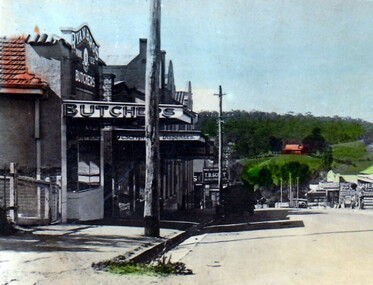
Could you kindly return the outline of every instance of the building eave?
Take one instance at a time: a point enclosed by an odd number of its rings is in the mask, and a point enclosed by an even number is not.
[[[40,86],[23,86],[25,87],[17,86],[12,87],[14,86],[8,85],[10,86],[0,86],[0,94],[16,94],[23,95],[21,94],[38,95],[44,95],[45,93],[45,88],[41,88]]]

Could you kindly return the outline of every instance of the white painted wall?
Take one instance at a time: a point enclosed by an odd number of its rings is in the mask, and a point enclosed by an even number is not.
[[[101,219],[104,217],[104,204],[103,189],[100,187],[89,191],[79,192],[67,192],[67,219],[77,220],[81,221],[85,221]]]

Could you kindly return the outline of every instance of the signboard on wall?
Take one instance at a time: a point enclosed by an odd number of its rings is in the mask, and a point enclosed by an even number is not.
[[[89,92],[87,93],[92,93],[96,92],[98,85],[98,73],[99,51],[99,47],[93,37],[88,25],[83,25],[77,29],[67,28],[60,30],[64,33],[67,33],[71,35],[71,43],[73,55],[72,75],[73,81],[73,85],[75,88],[75,90],[79,90]]]
[[[194,172],[193,177],[193,182],[196,184],[202,184],[203,181],[202,176],[203,178],[202,173],[203,172]]]
[[[102,92],[102,96],[104,101],[112,101],[112,92],[114,81],[114,80],[111,74],[109,75],[104,74],[103,77]]]
[[[206,183],[211,184],[218,183],[219,175],[219,169],[217,168],[204,168],[203,171],[203,182]],[[222,171],[222,180],[223,182],[227,182],[228,180],[227,168],[223,168]]]
[[[201,135],[193,134],[173,133],[175,134],[160,134],[159,136],[159,140],[162,141],[201,141],[202,139]],[[145,134],[137,135],[125,134],[127,135],[118,135],[117,138],[118,141],[145,141]]]
[[[73,118],[101,118],[124,119],[128,119],[140,117],[145,117],[145,108],[144,104],[138,103],[124,103],[114,102],[92,101],[65,100],[63,103],[63,113],[64,117]],[[191,124],[193,118],[188,114],[185,113],[182,105],[171,105],[159,104],[159,119],[172,118],[177,119]]]

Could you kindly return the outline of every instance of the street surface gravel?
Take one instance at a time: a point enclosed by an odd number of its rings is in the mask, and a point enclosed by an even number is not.
[[[139,241],[124,238],[118,228],[107,228],[102,240],[96,233],[94,241],[84,240],[84,244],[79,246],[72,243],[61,243],[62,249],[48,252],[47,247],[37,251],[35,247],[42,247],[44,241],[39,241],[39,245],[32,240],[20,247],[14,240],[14,249],[10,240],[0,239],[0,285],[65,284],[144,284],[195,285],[220,284],[224,285],[271,284],[275,285],[304,284],[373,284],[373,211],[363,210],[317,208],[319,209],[257,209],[254,216],[234,216],[226,217],[203,229],[199,234],[188,239],[168,253],[172,261],[181,261],[195,273],[185,276],[121,276],[103,272],[94,272],[90,266],[91,262],[98,258],[113,255],[122,248],[131,248],[130,243],[136,244],[150,242],[146,237]],[[82,239],[87,231],[98,230],[90,227],[69,233],[71,242],[76,234]],[[55,244],[58,249],[58,239]]]

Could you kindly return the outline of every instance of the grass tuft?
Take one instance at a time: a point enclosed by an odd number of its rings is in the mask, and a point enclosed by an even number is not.
[[[163,276],[170,275],[188,275],[193,274],[192,270],[188,269],[184,263],[180,262],[172,262],[171,257],[167,259],[166,257],[162,256],[162,257],[150,263],[137,263],[130,261],[109,261],[104,264],[104,267],[101,262],[101,270],[104,270],[114,274],[127,275],[127,274],[140,275],[159,275]]]

